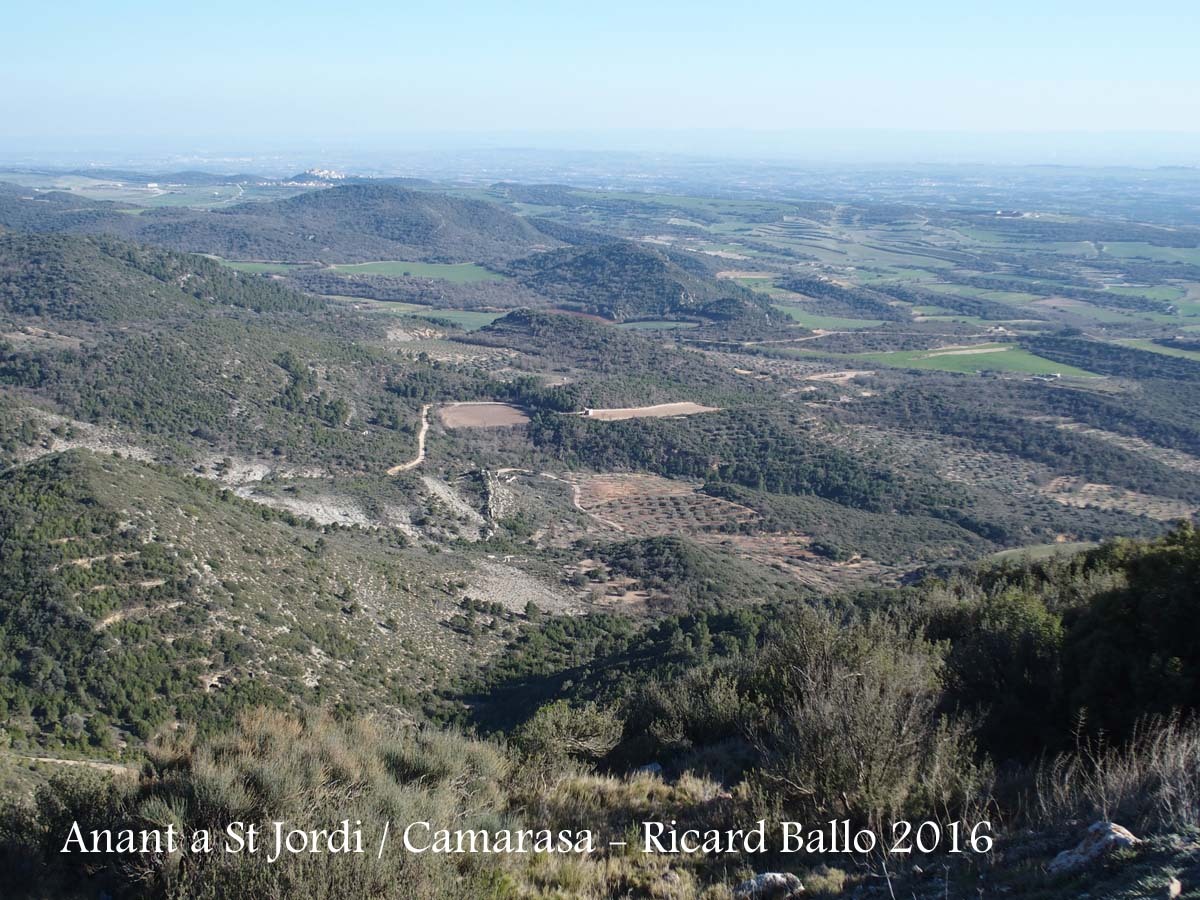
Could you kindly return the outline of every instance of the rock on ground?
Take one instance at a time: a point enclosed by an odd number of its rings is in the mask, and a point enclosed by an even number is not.
[[[1088,865],[1120,847],[1131,847],[1141,842],[1123,826],[1109,822],[1097,822],[1090,826],[1084,839],[1073,849],[1062,851],[1049,863],[1048,872],[1055,873],[1072,871]]]
[[[790,873],[763,873],[738,885],[733,892],[734,900],[786,900],[800,896],[804,889],[798,877]]]

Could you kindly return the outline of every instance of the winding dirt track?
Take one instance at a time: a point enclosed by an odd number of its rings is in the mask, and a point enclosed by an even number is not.
[[[424,461],[426,454],[426,438],[429,425],[428,414],[432,405],[426,404],[422,406],[421,425],[418,435],[418,447],[416,456],[410,461],[393,466],[387,470],[387,475],[393,475],[416,468]]]

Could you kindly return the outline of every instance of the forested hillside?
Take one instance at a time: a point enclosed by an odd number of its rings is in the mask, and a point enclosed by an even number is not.
[[[575,247],[539,254],[510,262],[503,270],[521,284],[570,307],[611,319],[649,318],[676,315],[725,316],[720,301],[750,301],[754,296],[739,285],[717,281],[703,264],[647,246],[624,241]],[[770,312],[764,303],[755,310],[762,319],[769,319]]]
[[[377,259],[400,259],[448,262],[504,260],[524,255],[533,249],[554,247],[559,242],[493,204],[405,188],[388,182],[339,186],[275,201],[242,204],[204,212],[176,207],[153,209],[131,216],[114,204],[85,203],[62,192],[36,195],[6,186],[0,193],[0,225],[31,231],[61,231],[109,234],[181,251],[205,253],[235,259],[347,262]]]
[[[95,322],[164,321],[178,315],[195,314],[207,307],[231,306],[259,312],[310,312],[322,308],[320,301],[288,290],[271,281],[241,275],[205,258],[172,253],[102,237],[33,236],[16,233],[0,236],[0,308],[9,314],[53,320],[75,320]]]

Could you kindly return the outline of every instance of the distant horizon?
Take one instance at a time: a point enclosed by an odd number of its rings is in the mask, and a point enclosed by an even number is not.
[[[309,168],[345,168],[363,175],[397,174],[406,162],[438,160],[447,165],[456,157],[505,159],[527,154],[561,158],[562,162],[593,157],[630,158],[657,156],[676,162],[750,164],[820,168],[967,167],[1200,168],[1200,132],[976,132],[861,128],[757,131],[714,129],[488,132],[418,132],[360,139],[225,142],[185,137],[169,141],[131,137],[121,140],[86,138],[59,139],[7,137],[0,145],[0,166],[64,168],[143,168],[148,171],[194,168],[215,174],[283,175]]]

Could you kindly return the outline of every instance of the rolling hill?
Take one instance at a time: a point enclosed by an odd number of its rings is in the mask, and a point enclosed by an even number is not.
[[[286,199],[243,204],[212,211],[162,207],[131,215],[132,206],[88,201],[60,192],[37,193],[7,185],[0,192],[0,226],[38,232],[105,233],[172,249],[239,259],[266,259],[291,261],[352,262],[386,259],[437,262],[494,262],[522,256],[532,251],[557,246],[558,241],[494,204],[427,191],[416,191],[390,183],[358,183],[317,190]]]
[[[102,236],[15,234],[0,235],[0,310],[13,315],[89,321],[160,320],[175,313],[197,312],[211,306],[230,306],[259,311],[313,311],[322,305],[320,301],[287,289],[269,280],[242,276],[207,258],[144,247]]]
[[[743,287],[714,279],[703,264],[685,256],[626,241],[612,241],[606,244],[577,246],[536,254],[508,263],[502,270],[525,286],[572,308],[613,319],[689,315],[706,317],[727,318],[731,312],[755,310],[765,319],[769,309]]]

